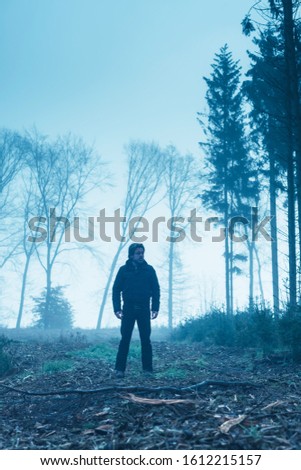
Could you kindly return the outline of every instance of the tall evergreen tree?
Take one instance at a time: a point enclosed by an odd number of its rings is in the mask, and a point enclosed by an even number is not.
[[[233,312],[233,272],[240,272],[235,263],[235,259],[241,260],[245,258],[241,255],[234,255],[232,237],[229,238],[229,225],[231,217],[238,215],[248,217],[248,202],[254,195],[256,185],[245,137],[243,103],[243,96],[240,89],[241,68],[238,61],[234,61],[226,44],[215,56],[211,76],[205,79],[207,86],[206,98],[208,106],[208,115],[205,116],[199,113],[199,120],[204,130],[206,138],[204,142],[200,142],[201,147],[205,150],[206,165],[208,169],[207,181],[209,186],[202,192],[201,196],[204,206],[220,214],[225,228],[225,288],[226,310],[229,315]]]
[[[301,142],[301,104],[300,81],[300,24],[298,20],[301,6],[300,0],[269,0],[269,8],[266,8],[266,4],[261,0],[253,5],[254,11],[262,16],[266,22],[271,23],[281,39],[283,61],[284,79],[280,86],[284,93],[284,99],[282,103],[282,112],[285,116],[284,126],[285,134],[284,138],[285,144],[284,156],[286,161],[286,166],[288,210],[288,240],[289,262],[289,303],[293,308],[297,302],[297,266],[296,261],[297,253],[295,241],[299,240],[299,270],[301,263]],[[254,20],[250,17],[250,11],[242,23],[244,32],[248,35],[256,30]],[[295,206],[297,199],[298,219],[296,219]],[[261,23],[258,30],[266,29]],[[298,221],[298,230],[296,230],[296,221]]]
[[[296,237],[295,218],[295,191],[297,191],[299,231],[299,270],[301,263],[301,109],[300,76],[298,76],[297,55],[296,49],[299,45],[296,32],[296,23],[294,17],[294,5],[297,13],[300,6],[300,1],[286,0],[282,0],[281,4],[283,9],[283,25],[284,47],[284,53],[286,68],[286,107],[288,119],[287,121],[288,149],[288,172],[291,182],[288,197],[291,202],[289,206],[289,221],[291,221],[289,228],[289,246],[290,254],[289,263],[296,269],[296,264],[293,259],[296,258],[296,246],[295,241]],[[290,306],[295,307],[297,300],[297,283],[296,274],[294,273],[295,277],[290,279]],[[295,161],[296,159],[297,184],[295,190],[295,177],[294,173]]]
[[[278,316],[279,308],[279,280],[278,257],[277,202],[278,193],[284,189],[281,180],[287,169],[286,148],[286,136],[285,125],[286,121],[285,98],[285,72],[283,48],[283,43],[277,31],[270,24],[267,29],[261,32],[259,37],[254,39],[258,52],[249,54],[251,61],[251,66],[247,74],[248,79],[244,83],[244,91],[251,106],[250,118],[251,122],[253,142],[262,163],[262,175],[267,177],[270,207],[270,214],[274,217],[271,221],[271,236],[272,240],[271,247],[272,271],[273,301],[274,313]]]

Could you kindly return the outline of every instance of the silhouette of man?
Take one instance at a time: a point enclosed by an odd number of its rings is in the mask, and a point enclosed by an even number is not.
[[[151,331],[151,319],[157,318],[159,310],[160,300],[160,288],[155,270],[144,259],[144,255],[145,249],[143,244],[134,243],[129,246],[128,253],[128,259],[124,265],[118,271],[113,287],[113,306],[116,317],[121,320],[121,338],[116,359],[115,370],[115,376],[118,378],[123,378],[125,373],[127,359],[131,338],[135,323],[137,321],[141,344],[141,354],[143,371],[148,374],[153,373],[152,352],[152,347],[150,339]],[[123,306],[121,308],[121,293],[122,295]]]

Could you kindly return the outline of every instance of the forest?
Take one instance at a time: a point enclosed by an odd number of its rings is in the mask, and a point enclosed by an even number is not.
[[[72,132],[54,137],[41,132],[37,126],[21,131],[2,126],[0,130],[0,398],[1,422],[0,449],[270,449],[301,449],[301,443],[301,118],[301,0],[256,0],[241,20],[241,35],[249,39],[248,66],[245,72],[225,40],[212,59],[209,75],[202,77],[205,89],[204,103],[193,118],[199,125],[198,155],[180,151],[173,143],[159,144],[156,140],[130,139],[124,145],[125,163],[119,201],[111,211],[110,199],[115,201],[114,166],[98,152],[97,148]],[[140,340],[135,330],[130,349],[126,376],[118,381],[114,375],[114,365],[119,339],[119,323],[112,321],[112,289],[117,270],[126,258],[128,248],[132,242],[146,243],[146,259],[156,267],[161,289],[161,306],[157,324],[151,323],[155,374],[145,377],[140,370]],[[82,326],[87,314],[73,302],[80,285],[69,281],[84,269],[84,277],[100,279],[94,298],[94,327]],[[211,270],[216,281],[209,286],[196,284],[189,249],[194,249],[195,261]]]

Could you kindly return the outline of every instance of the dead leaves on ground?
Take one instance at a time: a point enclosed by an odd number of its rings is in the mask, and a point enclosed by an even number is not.
[[[260,386],[254,390],[233,385],[227,389],[214,385],[197,391],[193,390],[181,396],[164,390],[159,394],[144,393],[113,392],[107,395],[61,396],[52,397],[22,396],[13,392],[2,391],[0,421],[1,431],[0,448],[11,449],[168,449],[301,449],[301,373],[292,365],[271,364],[267,370],[265,364],[252,362],[252,357],[224,348],[203,348],[199,345],[177,344],[162,342],[153,342],[155,366],[160,374],[159,378],[155,377],[150,384],[182,387],[208,380],[219,381],[253,381]],[[111,370],[112,365],[104,361],[88,359],[77,355],[72,372],[66,371],[54,374],[41,374],[41,364],[50,359],[54,359],[70,352],[70,345],[45,344],[39,350],[31,342],[17,344],[14,353],[19,355],[19,370],[24,373],[10,377],[9,384],[15,387],[27,386],[31,390],[53,390],[59,388],[95,388],[112,385]],[[140,358],[131,358],[125,381],[126,385],[145,385],[145,379],[140,373]],[[179,369],[190,361],[193,365],[182,379],[163,375],[176,356]],[[197,365],[199,358],[206,356],[206,368]],[[292,383],[297,387],[290,387]]]

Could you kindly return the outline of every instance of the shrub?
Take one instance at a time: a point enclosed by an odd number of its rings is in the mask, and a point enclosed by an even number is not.
[[[259,306],[255,306],[252,310],[238,311],[233,315],[230,316],[221,311],[214,309],[210,312],[200,317],[188,319],[176,328],[171,337],[176,340],[183,340],[196,341],[219,346],[234,346],[242,348],[261,348],[264,354],[269,353],[276,349],[289,349],[293,358],[294,362],[301,363],[301,306],[286,310],[279,317],[275,317],[270,309]]]
[[[49,298],[47,303],[46,300],[46,289],[44,289],[40,297],[33,298],[35,305],[33,312],[36,318],[34,325],[37,327],[47,329],[71,329],[73,325],[73,310],[68,300],[64,297],[63,286],[58,286],[51,289]]]
[[[4,336],[1,336],[0,339],[0,377],[6,374],[11,368],[11,360],[9,356],[5,350],[10,341]]]
[[[233,344],[233,322],[232,317],[225,315],[225,313],[214,308],[212,311],[200,317],[188,319],[178,327],[177,327],[172,336],[175,339],[183,340],[188,339],[192,341],[205,342],[208,344],[214,344],[222,346]]]
[[[215,309],[205,315],[195,318],[187,320],[176,329],[172,336],[175,340],[185,340],[198,341],[210,344],[221,346],[252,347],[260,347],[267,353],[272,347],[277,345],[278,339],[276,322],[270,309],[257,306],[251,311],[239,311],[232,315],[226,315],[225,312]]]
[[[279,324],[279,329],[282,342],[287,347],[291,350],[294,361],[301,364],[301,307],[299,306],[293,309],[289,309],[280,317]]]
[[[259,306],[255,306],[252,310],[240,311],[233,316],[235,327],[235,344],[240,347],[258,347],[263,349],[264,353],[269,352],[272,348],[277,346],[279,338],[278,337],[278,332],[277,323],[270,309]]]

